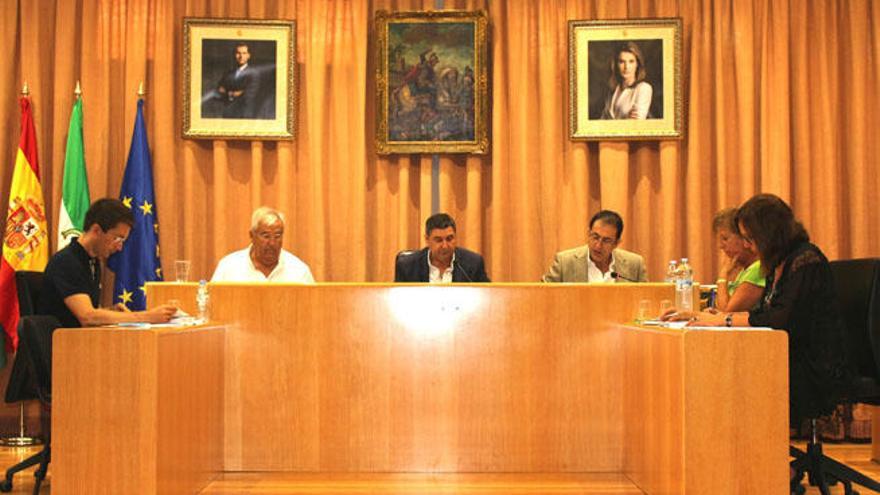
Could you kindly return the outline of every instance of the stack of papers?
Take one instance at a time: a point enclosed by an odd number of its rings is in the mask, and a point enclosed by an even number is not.
[[[199,325],[206,323],[206,319],[191,316],[179,309],[178,312],[173,316],[169,322],[165,323],[131,322],[125,322],[112,325],[111,326],[126,328],[148,329],[149,328],[175,328]]]
[[[651,320],[644,320],[639,324],[646,326],[654,326],[667,328],[680,329],[686,327],[689,321],[673,321]]]
[[[650,320],[646,320],[639,323],[644,326],[651,326],[675,329],[702,330],[773,330],[772,328],[766,327],[751,327],[747,326],[743,327],[733,326],[734,327],[720,326],[707,326],[703,325],[693,326],[688,326],[689,321],[672,321]]]

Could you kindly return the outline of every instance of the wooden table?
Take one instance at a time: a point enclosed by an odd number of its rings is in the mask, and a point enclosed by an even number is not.
[[[58,329],[53,336],[53,395],[51,485],[53,494],[176,494],[197,493],[223,470],[223,387],[224,329],[216,326],[181,329],[132,329],[108,328]]]
[[[264,285],[211,284],[211,319],[226,326],[222,408],[223,470],[372,473],[384,472],[513,473],[625,473],[647,493],[779,493],[787,488],[787,408],[786,335],[781,331],[663,331],[620,325],[635,316],[640,300],[648,299],[653,309],[674,296],[671,284],[562,285],[513,284],[434,286],[374,284]],[[150,305],[177,298],[187,310],[195,310],[195,284],[149,284]],[[59,341],[55,353],[74,352]],[[98,346],[105,335],[94,334]]]

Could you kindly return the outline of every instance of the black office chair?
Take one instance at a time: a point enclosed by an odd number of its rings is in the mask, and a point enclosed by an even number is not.
[[[420,252],[420,250],[402,250],[397,253],[395,260],[395,280],[397,279],[398,273],[398,268],[400,265],[400,263],[403,259],[416,254]]]
[[[29,271],[16,271],[15,275],[20,317],[35,315],[42,289],[43,272]],[[38,399],[36,392],[36,385],[33,381],[32,374],[28,372],[27,359],[15,359],[5,393],[5,402],[12,403],[21,401]]]
[[[33,315],[38,314],[36,310],[42,290],[44,273],[37,271],[16,271],[15,275],[19,305],[19,312],[21,316]]]
[[[39,463],[40,466],[35,473],[36,481],[34,491],[35,495],[46,473],[49,457],[49,412],[40,394],[40,385],[37,381],[35,373],[31,364],[32,359],[23,341],[22,332],[22,326],[25,322],[24,318],[35,315],[42,289],[43,277],[43,272],[29,271],[18,271],[15,273],[19,308],[19,313],[22,318],[19,324],[19,347],[11,371],[4,398],[7,403],[11,403],[29,400],[40,399],[43,406],[41,413],[41,428],[44,438],[44,447],[40,451],[8,469],[4,481],[0,482],[0,491],[7,492],[12,489],[12,481],[14,474]],[[23,418],[19,439],[31,440],[24,437]]]
[[[847,334],[846,347],[850,362],[853,366],[857,375],[846,400],[852,403],[880,404],[880,304],[880,258],[831,261],[831,268],[835,281],[835,287],[841,314],[845,319]],[[823,495],[829,494],[829,486],[839,482],[844,485],[846,495],[858,495],[852,487],[853,483],[880,492],[880,483],[849,467],[823,454],[821,441],[818,437],[816,417],[810,420],[811,436],[805,452],[792,446],[789,453],[795,459],[790,463],[796,474],[792,487],[792,493],[804,493],[800,482],[806,473],[810,485],[818,487]]]
[[[40,452],[26,459],[7,470],[5,478],[0,484],[0,492],[10,492],[13,487],[13,477],[15,473],[37,464],[39,465],[34,474],[35,478],[34,495],[38,494],[42,482],[46,476],[51,457],[50,439],[51,411],[51,386],[52,335],[55,329],[61,326],[59,321],[53,316],[46,316],[38,315],[22,317],[19,324],[19,335],[20,341],[16,359],[22,359],[26,362],[28,371],[31,375],[36,386],[33,392],[39,399],[43,408],[41,416],[41,423],[44,439],[44,445]]]
[[[395,264],[403,258],[420,252],[420,250],[402,250],[397,253],[397,254],[395,258]]]

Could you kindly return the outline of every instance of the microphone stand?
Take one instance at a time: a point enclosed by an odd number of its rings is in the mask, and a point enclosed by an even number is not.
[[[622,280],[628,282],[636,283],[637,281],[627,278],[623,276],[616,272],[611,272],[611,277],[616,280]]]
[[[456,268],[458,268],[461,273],[462,273],[469,283],[474,283],[474,282],[471,277],[467,274],[466,270],[458,264],[453,262],[453,273]]]

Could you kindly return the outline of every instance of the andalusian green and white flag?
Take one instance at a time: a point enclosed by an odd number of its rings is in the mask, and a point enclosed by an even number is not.
[[[90,205],[90,200],[85,163],[83,139],[83,127],[82,98],[77,98],[74,104],[70,120],[63,174],[62,198],[59,215],[58,244],[58,251],[67,245],[72,237],[80,236],[82,232],[85,214]]]

